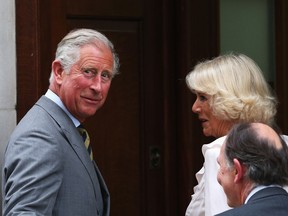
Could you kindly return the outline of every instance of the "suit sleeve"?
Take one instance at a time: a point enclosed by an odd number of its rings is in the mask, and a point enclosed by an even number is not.
[[[3,190],[4,195],[3,200],[3,215],[5,216],[14,215],[12,216],[21,215],[43,215],[47,216],[52,215],[52,210],[54,206],[58,191],[61,184],[62,178],[61,170],[62,170],[61,152],[60,145],[51,133],[44,129],[39,128],[27,131],[19,135],[9,143],[5,154],[4,170],[3,175],[4,175]]]

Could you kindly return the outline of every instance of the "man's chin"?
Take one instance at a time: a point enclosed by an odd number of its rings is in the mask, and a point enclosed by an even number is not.
[[[86,110],[82,112],[82,118],[85,119],[89,118],[95,115],[98,109],[92,109],[94,110],[90,109],[88,110]]]

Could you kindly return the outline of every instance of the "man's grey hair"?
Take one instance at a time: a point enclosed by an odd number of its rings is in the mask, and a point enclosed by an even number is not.
[[[113,56],[113,76],[119,73],[119,69],[120,65],[118,56],[114,49],[114,46],[110,40],[103,34],[95,30],[91,29],[77,29],[69,32],[58,44],[55,56],[55,60],[58,60],[66,73],[68,73],[73,65],[79,60],[80,56],[80,48],[86,45],[92,44],[98,46],[103,44],[108,47],[111,51]],[[54,75],[52,70],[49,80],[50,84],[53,79]]]

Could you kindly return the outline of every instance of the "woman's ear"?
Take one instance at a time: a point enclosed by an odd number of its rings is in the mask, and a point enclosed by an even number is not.
[[[237,183],[242,180],[245,174],[245,167],[241,164],[239,160],[234,158],[233,161],[235,170],[233,171],[235,172],[234,183]]]
[[[64,71],[62,66],[60,62],[61,61],[56,60],[54,62],[53,60],[52,66],[52,70],[54,78],[57,83],[57,84],[61,84],[63,79],[63,73]]]

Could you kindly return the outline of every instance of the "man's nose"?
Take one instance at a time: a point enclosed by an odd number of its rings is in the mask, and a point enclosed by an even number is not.
[[[91,83],[91,88],[96,91],[101,91],[102,87],[102,81],[101,76],[97,76],[93,77],[93,79],[91,79],[92,85]]]

